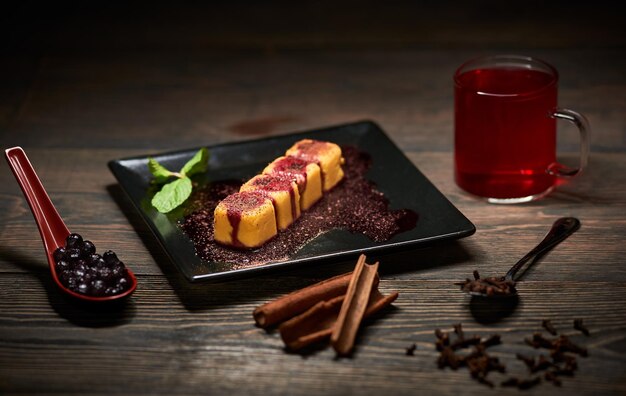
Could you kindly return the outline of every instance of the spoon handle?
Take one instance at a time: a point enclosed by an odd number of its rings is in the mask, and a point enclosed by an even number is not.
[[[30,207],[40,232],[47,254],[51,255],[56,248],[64,245],[65,239],[70,232],[63,220],[54,206],[34,169],[24,151],[21,147],[15,147],[5,150],[5,155],[8,163]]]
[[[512,281],[515,275],[523,266],[526,262],[545,253],[579,229],[580,225],[580,221],[576,218],[570,217],[564,217],[555,221],[551,229],[540,243],[522,258],[506,273],[505,278],[507,280]]]

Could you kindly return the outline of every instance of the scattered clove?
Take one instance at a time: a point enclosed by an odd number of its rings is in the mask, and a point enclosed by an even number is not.
[[[537,359],[517,354],[517,357],[525,363],[531,373],[534,373],[545,370],[544,379],[552,383],[556,386],[561,386],[560,376],[573,376],[578,367],[577,361],[576,357],[568,353],[573,353],[585,357],[588,355],[587,349],[578,345],[573,342],[565,335],[561,335],[553,339],[549,339],[543,336],[539,333],[535,333],[531,339],[526,339],[526,343],[535,348],[549,349],[551,360],[541,354]],[[552,326],[549,320],[543,320],[541,325],[554,335],[556,335],[556,331],[549,331]],[[582,320],[573,322],[575,327],[582,325]]]
[[[531,373],[535,373],[539,371],[543,371],[551,367],[556,366],[552,362],[548,360],[545,356],[541,354],[538,358],[536,362],[533,367],[530,367],[530,371]]]
[[[436,346],[437,351],[441,351],[450,344],[449,336],[448,334],[443,332],[439,329],[435,329],[435,336],[437,337]]]
[[[464,334],[461,323],[453,325],[455,335],[456,333],[459,339],[460,340],[464,340]]]
[[[550,320],[548,320],[544,319],[543,321],[542,319],[542,325],[549,333],[553,335],[557,335],[557,331],[556,330],[552,324]]]
[[[484,339],[478,335],[466,336],[460,323],[453,325],[453,330],[457,337],[454,341],[450,341],[450,333],[439,329],[435,330],[436,341],[435,346],[440,353],[437,359],[437,364],[440,369],[447,367],[456,370],[460,367],[467,367],[473,379],[490,387],[494,387],[494,382],[487,377],[491,371],[506,372],[506,368],[497,357],[490,356],[485,350],[489,347],[501,343],[501,337],[497,333]],[[546,338],[540,333],[534,333],[532,337],[525,340],[527,344],[537,349],[546,349],[550,352],[549,356],[541,354],[535,357],[517,353],[516,357],[525,363],[530,375],[542,372],[546,382],[550,382],[556,386],[562,386],[561,376],[573,376],[578,367],[576,355],[588,357],[587,349],[576,344],[563,334],[554,338]],[[512,377],[500,383],[501,387],[516,387],[523,390],[531,388],[539,384],[542,376],[524,378]],[[542,320],[542,327],[555,336],[557,332],[549,320]],[[573,324],[578,330],[583,331],[582,320],[578,320]],[[473,346],[473,350],[467,354],[462,354],[457,351]],[[407,350],[407,355],[413,352],[415,344]],[[475,271],[475,278],[479,279],[479,274]]]
[[[547,381],[551,382],[556,386],[561,386],[562,384],[562,382],[555,373],[556,372],[551,371],[547,371],[544,375],[544,379]]]
[[[462,366],[467,366],[472,377],[479,382],[491,387],[495,385],[486,376],[492,371],[506,372],[506,367],[499,360],[498,358],[489,356],[486,352],[486,348],[500,343],[500,335],[493,335],[483,341],[480,336],[476,335],[466,338],[460,323],[453,326],[457,338],[454,342],[450,343],[449,334],[438,329],[434,331],[437,338],[435,345],[440,354],[437,360],[438,367],[442,369],[447,366],[454,370]],[[454,352],[457,350],[466,348],[470,346],[474,346],[474,350],[470,353],[466,355],[459,355]]]
[[[517,359],[522,360],[528,368],[528,369],[532,371],[532,368],[535,367],[535,361],[534,357],[532,357],[524,355],[517,353],[519,354],[516,354]]]
[[[534,333],[532,339],[527,339],[525,340],[527,344],[535,348],[536,349],[540,348],[544,348],[549,349],[553,347],[552,342],[544,337],[539,333]]]
[[[414,342],[410,347],[406,348],[406,355],[409,356],[413,356],[416,349],[416,345]]]
[[[469,338],[465,338],[459,339],[454,342],[450,345],[453,350],[463,349],[464,348],[481,343],[481,337],[476,335]]]
[[[578,318],[580,319],[574,319],[574,329],[575,329],[580,331],[587,336],[591,335],[590,334],[589,330],[585,327],[583,323],[583,319]]]
[[[447,366],[454,370],[458,369],[461,365],[465,363],[463,359],[456,355],[453,350],[449,347],[445,347],[441,352],[438,358],[437,363],[439,368],[442,369]]]
[[[482,341],[482,344],[486,347],[487,347],[500,344],[501,342],[501,338],[499,334],[494,334],[487,338],[486,340]]]
[[[562,335],[553,342],[553,348],[555,353],[558,354],[566,352],[571,352],[579,355],[584,357],[588,356],[587,349],[579,346],[571,341],[567,336]]]

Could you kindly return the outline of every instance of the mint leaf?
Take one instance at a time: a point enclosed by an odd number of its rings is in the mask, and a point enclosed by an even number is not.
[[[159,184],[164,184],[160,191],[153,196],[151,203],[160,213],[167,213],[184,203],[191,194],[193,186],[189,176],[198,173],[207,171],[209,154],[207,148],[202,148],[184,165],[180,172],[174,172],[170,171],[153,158],[148,158],[148,167],[154,178],[153,182]],[[172,181],[168,181],[173,177],[178,178]]]
[[[181,175],[190,177],[191,176],[198,173],[204,172],[207,170],[209,154],[208,150],[206,148],[202,148],[184,165],[180,172]]]
[[[154,182],[158,184],[164,183],[171,177],[176,175],[167,169],[157,161],[153,158],[149,157],[148,160],[148,166],[149,170],[154,177]]]
[[[160,191],[153,196],[151,203],[160,213],[167,213],[180,205],[190,196],[192,189],[192,184],[190,178],[184,177],[164,185]]]

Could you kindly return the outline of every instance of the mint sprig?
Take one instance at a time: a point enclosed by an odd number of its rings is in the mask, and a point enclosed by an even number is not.
[[[208,166],[209,153],[206,148],[202,148],[185,164],[179,172],[172,172],[166,168],[153,158],[148,158],[148,167],[154,178],[152,183],[163,184],[161,190],[157,192],[151,200],[151,204],[161,213],[168,213],[186,201],[191,194],[193,186],[190,177],[196,174],[201,173],[206,171]]]

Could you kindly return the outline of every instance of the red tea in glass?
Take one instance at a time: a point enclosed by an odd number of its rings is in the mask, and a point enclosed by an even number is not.
[[[566,109],[557,109],[557,93],[558,73],[551,65],[536,59],[520,56],[493,56],[473,60],[460,67],[454,76],[455,86],[455,176],[457,184],[466,191],[495,203],[512,203],[529,201],[545,195],[552,190],[558,176],[572,176],[580,172],[586,162],[587,152],[587,123],[582,115]],[[556,162],[556,118],[568,119],[579,126],[581,133],[581,166],[577,169],[568,169]]]

